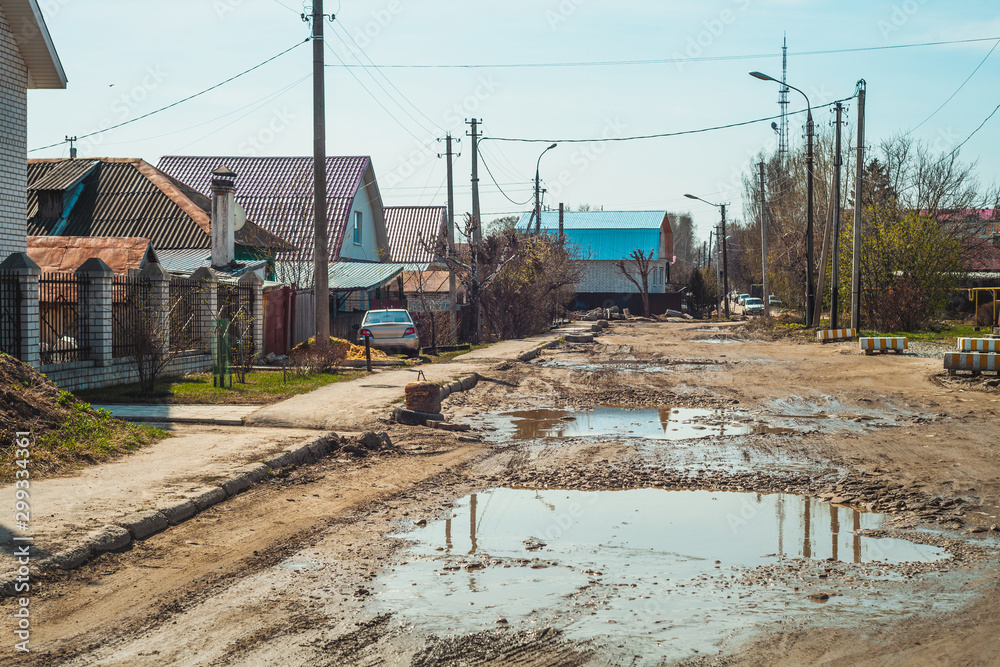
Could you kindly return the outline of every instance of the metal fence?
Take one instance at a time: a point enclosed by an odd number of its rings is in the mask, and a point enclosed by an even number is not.
[[[170,282],[169,289],[170,349],[175,351],[198,350],[209,351],[207,333],[203,325],[203,320],[199,312],[199,305],[203,297],[204,283],[180,276],[172,276]]]
[[[20,284],[18,275],[4,271],[0,271],[0,352],[15,356],[20,356],[21,328],[20,316],[21,308],[21,298]]]
[[[217,304],[219,311],[219,317],[230,321],[230,344],[231,358],[238,364],[240,360],[249,358],[255,349],[253,329],[254,293],[252,285],[219,282]]]
[[[87,290],[89,282],[86,278],[78,277],[71,273],[42,273],[39,279],[40,355],[42,364],[73,362],[86,358],[88,335],[85,323],[79,316],[79,294]]]
[[[136,275],[119,274],[114,276],[112,280],[112,358],[130,357],[137,354],[141,337],[158,337],[163,333],[155,331],[155,323],[150,320],[153,315],[150,306],[150,282],[148,278]]]

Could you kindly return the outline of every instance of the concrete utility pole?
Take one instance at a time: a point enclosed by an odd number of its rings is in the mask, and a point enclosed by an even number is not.
[[[470,244],[470,275],[471,289],[470,300],[474,310],[472,314],[473,331],[469,341],[477,345],[480,341],[482,322],[482,308],[479,296],[479,272],[478,261],[482,232],[479,193],[478,162],[478,138],[477,125],[479,121],[474,118],[470,120],[471,129],[472,165],[471,169],[473,232],[473,238],[468,240]]]
[[[448,252],[454,256],[454,196],[452,150],[452,136],[450,132],[446,134],[447,186],[447,234]],[[451,315],[451,324],[454,328],[457,309],[457,297],[456,278],[454,269],[449,266],[449,308]]]
[[[478,164],[478,138],[477,125],[480,121],[474,118],[467,122],[471,125],[472,166],[471,171],[472,197],[472,213],[475,226],[472,241],[479,243],[482,237],[481,232],[480,206],[479,191]]]
[[[768,277],[767,225],[765,201],[765,166],[762,160],[759,165],[760,199],[760,216],[762,248],[762,284],[763,290],[764,312],[764,317],[770,317]]]
[[[857,133],[857,146],[853,232],[852,273],[852,300],[851,327],[860,330],[860,277],[862,189],[864,166],[864,134],[866,83],[862,78],[858,83],[858,110]]]
[[[328,274],[329,248],[327,223],[325,127],[324,28],[323,0],[313,0],[312,26],[313,30],[313,50],[314,138],[314,236],[315,341],[318,349],[325,349],[329,344],[330,321],[329,316],[329,278]]]
[[[726,204],[720,204],[721,213],[722,245],[722,269],[724,294],[725,314],[727,318],[730,316],[729,299],[728,278],[727,238],[726,229]]]
[[[842,159],[841,134],[843,106],[841,102],[836,102],[836,126],[834,174],[833,230],[831,304],[831,328],[838,329],[839,311],[839,251],[841,208],[841,171]]]

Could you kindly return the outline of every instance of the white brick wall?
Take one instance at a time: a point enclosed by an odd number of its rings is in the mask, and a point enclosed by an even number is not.
[[[27,69],[7,20],[0,8],[0,261],[13,252],[26,252],[26,221],[27,191],[26,112]]]
[[[584,266],[584,274],[576,289],[580,293],[639,293],[636,287],[622,274],[613,261],[586,260],[582,262]],[[650,293],[664,293],[664,284],[654,284],[652,271],[649,280]],[[657,260],[651,264],[657,269],[665,269],[667,263],[666,260]]]

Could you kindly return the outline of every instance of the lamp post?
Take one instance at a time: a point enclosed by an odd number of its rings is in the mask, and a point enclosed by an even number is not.
[[[807,327],[812,325],[815,306],[814,267],[813,226],[813,146],[814,128],[810,102],[807,95],[800,89],[760,72],[750,71],[750,75],[758,79],[777,83],[802,94],[806,101],[807,107],[807,121],[806,125],[807,139],[806,163],[807,167],[807,214],[806,247],[807,274],[806,279],[806,304],[805,323]]]
[[[724,308],[726,317],[730,317],[729,304],[728,275],[727,246],[726,221],[726,204],[715,204],[691,194],[684,194],[686,198],[698,200],[711,206],[720,208],[721,214],[721,233],[723,290]]]
[[[540,220],[541,208],[540,185],[540,175],[539,171],[540,165],[540,161],[543,155],[550,150],[555,148],[557,144],[553,143],[540,153],[536,165],[535,188],[535,229],[536,233],[540,233]]]

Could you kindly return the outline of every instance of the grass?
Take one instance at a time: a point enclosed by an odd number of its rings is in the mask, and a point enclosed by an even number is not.
[[[451,360],[475,350],[484,349],[492,345],[494,343],[483,343],[476,345],[472,345],[469,350],[462,350],[442,353],[437,355],[422,355],[422,358],[427,360],[431,363],[439,363]]]
[[[213,386],[213,376],[208,373],[193,374],[178,378],[166,379],[156,385],[156,391],[171,391],[172,396],[146,398],[127,395],[140,389],[138,383],[134,383],[78,392],[78,398],[95,403],[143,403],[211,405],[216,404],[233,404],[264,405],[277,402],[291,396],[306,393],[326,385],[353,379],[363,374],[359,372],[341,374],[325,373],[303,376],[291,372],[287,373],[287,382],[283,382],[283,373],[279,371],[255,371],[247,374],[247,384],[239,384],[234,377],[232,387],[224,389]]]
[[[911,341],[918,341],[940,343],[951,346],[956,346],[958,337],[980,337],[985,333],[989,333],[988,329],[984,331],[975,331],[975,327],[970,324],[959,324],[952,322],[942,322],[931,330],[911,332],[890,332],[884,333],[864,332],[864,335],[895,336],[907,337]]]
[[[164,430],[144,425],[138,425],[114,419],[108,410],[94,409],[86,402],[75,402],[69,392],[63,392],[58,403],[70,408],[59,427],[36,436],[35,440],[30,446],[30,460],[26,467],[17,465],[16,452],[14,447],[0,449],[0,482],[10,482],[16,478],[18,472],[27,469],[33,479],[78,468],[90,464],[99,463],[138,449],[170,435]]]

